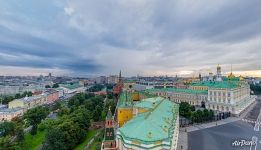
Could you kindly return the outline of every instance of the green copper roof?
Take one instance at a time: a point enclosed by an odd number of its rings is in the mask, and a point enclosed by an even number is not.
[[[60,86],[68,89],[75,89],[80,87],[82,86],[78,83],[75,83],[71,84],[60,84]]]
[[[177,116],[178,114],[178,104],[172,102],[166,99],[158,98],[157,97],[155,101],[160,100],[157,105],[149,111],[144,113],[141,113],[136,116],[124,125],[123,127],[119,128],[120,136],[121,136],[125,139],[133,141],[139,141],[139,142],[147,144],[152,143],[159,141],[163,141],[170,142],[173,134]],[[145,99],[144,101],[149,100],[147,101],[152,102],[155,100],[149,99]]]
[[[139,93],[147,98],[150,98],[158,96],[146,90],[144,91],[140,91]]]
[[[173,92],[182,93],[197,94],[206,94],[209,92],[206,90],[196,90],[186,89],[172,88],[162,88],[158,89],[149,89],[145,91],[152,92],[162,91],[169,92]]]
[[[112,115],[111,110],[109,105],[109,109],[107,113],[106,119],[112,119]]]
[[[137,81],[133,80],[125,80],[124,83],[135,83]]]
[[[229,88],[227,89],[235,88],[239,86],[239,82],[237,81],[204,81],[200,82],[195,82],[190,85],[195,86],[208,86],[210,88]]]
[[[223,77],[223,81],[240,81],[240,78],[238,77],[229,78],[227,77]]]
[[[143,100],[142,100],[134,105],[134,107],[143,108],[147,108],[151,109],[155,107],[158,103],[162,101],[164,99],[161,97],[153,97],[155,98],[150,98]]]
[[[118,102],[117,107],[128,107],[132,106],[132,94],[133,93],[124,91],[122,92],[121,92]]]

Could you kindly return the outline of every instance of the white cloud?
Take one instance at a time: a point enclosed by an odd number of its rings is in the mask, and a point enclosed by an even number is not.
[[[70,16],[76,11],[71,7],[65,7],[64,10],[66,15]]]

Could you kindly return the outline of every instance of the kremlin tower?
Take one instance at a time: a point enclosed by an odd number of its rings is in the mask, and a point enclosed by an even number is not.
[[[123,80],[121,74],[121,70],[119,74],[119,79],[118,83],[114,86],[113,91],[113,93],[116,97],[117,99],[119,95],[122,91],[124,85]]]
[[[115,139],[114,126],[114,121],[110,108],[109,109],[106,117],[105,126],[105,132],[104,139],[102,143],[102,150],[116,150],[116,143]]]

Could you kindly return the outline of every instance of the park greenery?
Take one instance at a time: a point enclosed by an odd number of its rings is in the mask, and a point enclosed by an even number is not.
[[[107,112],[110,106],[112,111],[115,111],[116,105],[116,101],[112,99],[104,98],[107,96],[96,96],[91,93],[78,93],[66,101],[66,105],[63,105],[65,101],[57,102],[50,106],[40,106],[30,109],[21,117],[8,122],[4,122],[0,124],[0,150],[26,149],[30,149],[35,150],[40,148],[44,150],[57,150],[55,149],[64,150],[68,150],[75,149],[79,144],[82,148],[90,140],[93,135],[97,130],[90,129],[91,122],[102,121],[105,119]],[[48,114],[53,112],[58,112],[57,118],[47,118]]]
[[[58,88],[59,86],[59,84],[57,83],[53,84],[52,86],[48,85],[45,85],[45,88]]]
[[[214,116],[214,112],[211,110],[204,109],[203,111],[201,110],[195,110],[195,107],[185,102],[181,102],[180,105],[179,110],[179,114],[184,117],[192,121],[192,122],[199,123],[213,120]]]
[[[89,94],[83,93],[79,93],[69,99],[67,107],[61,107],[58,112],[59,118],[55,120],[47,120],[43,121],[40,126],[39,124],[39,129],[42,130],[48,129],[46,135],[43,145],[43,149],[53,150],[57,149],[64,150],[74,149],[78,145],[84,142],[86,138],[89,134],[89,128],[92,121],[99,121],[104,120],[106,115],[105,111],[108,110],[109,105],[114,105],[115,108],[116,104],[113,100],[108,100],[104,104],[104,97],[100,96],[96,96],[90,92]]]
[[[30,125],[32,128],[30,132],[31,136],[32,135],[38,134],[37,133],[38,124],[40,124],[42,120],[46,118],[49,113],[49,109],[47,107],[39,106],[28,110],[23,116],[23,117],[28,125]]]
[[[21,94],[22,93],[18,93],[14,95],[10,95],[2,96],[0,99],[2,99],[2,104],[7,104],[11,101],[15,99],[23,98],[24,97],[28,96],[28,97],[32,96],[32,92],[30,91],[25,91],[25,92]]]
[[[94,85],[88,89],[88,92],[96,92],[100,91],[106,87],[102,84],[96,84]]]
[[[52,88],[58,88],[60,86],[58,85],[60,84],[56,83],[54,84],[53,84]]]
[[[95,84],[86,91],[91,92],[97,92],[102,90],[106,88],[108,92],[109,91],[110,91],[114,88],[112,87],[116,84],[111,84],[107,83],[109,84]]]
[[[24,136],[23,125],[22,120],[18,118],[17,118],[12,121],[8,122],[6,122],[6,121],[0,124],[0,150],[15,150],[20,148],[24,140]]]

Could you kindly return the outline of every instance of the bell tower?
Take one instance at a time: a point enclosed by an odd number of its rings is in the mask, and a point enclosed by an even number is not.
[[[218,81],[222,81],[222,79],[221,68],[219,64],[218,63],[217,69],[216,80]]]

